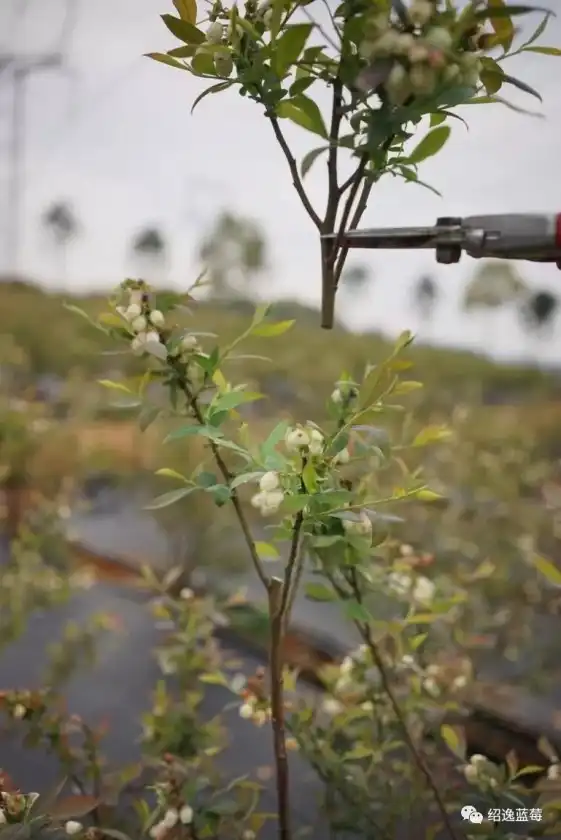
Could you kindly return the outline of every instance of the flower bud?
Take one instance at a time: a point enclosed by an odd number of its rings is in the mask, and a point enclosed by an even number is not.
[[[333,463],[343,465],[348,463],[350,459],[350,454],[349,450],[346,446],[336,454],[333,459]]]
[[[434,90],[436,82],[436,76],[435,72],[432,68],[421,65],[415,65],[410,72],[410,82],[413,89],[416,93],[424,95],[430,95]]]
[[[278,474],[274,471],[269,471],[262,476],[259,483],[260,490],[266,493],[275,490],[279,487],[279,479]]]
[[[26,717],[27,712],[27,708],[22,703],[17,703],[12,710],[12,716],[16,719],[21,720]]]
[[[69,835],[73,835],[77,834],[83,830],[83,826],[79,821],[70,820],[65,823],[65,832]]]
[[[270,8],[264,12],[263,17],[263,23],[264,23],[266,27],[270,27],[272,20],[273,14],[273,10]]]
[[[367,514],[362,510],[359,515],[359,520],[343,520],[343,529],[349,534],[353,534],[357,536],[369,537],[372,533],[372,523]]]
[[[131,326],[134,332],[139,333],[144,332],[147,327],[147,319],[142,315],[140,315],[132,321]]]
[[[320,431],[312,427],[309,433],[310,439],[309,450],[312,455],[321,455],[323,451],[324,445],[324,438]]]
[[[384,33],[374,42],[374,55],[379,57],[392,55],[399,48],[400,38],[400,33],[393,29],[390,29]]]
[[[214,21],[209,27],[206,33],[206,41],[211,44],[218,44],[222,42],[224,35],[224,26],[218,21]]]
[[[160,343],[160,338],[159,334],[155,331],[148,331],[145,336],[145,343]]]
[[[193,821],[194,813],[192,808],[188,805],[184,805],[179,812],[179,818],[180,822],[184,825],[190,825]]]
[[[434,7],[430,0],[414,0],[409,9],[408,12],[409,19],[414,26],[423,27],[430,21],[434,13]]]
[[[411,86],[409,80],[409,75],[403,65],[397,63],[393,67],[385,84],[385,88],[389,99],[392,104],[399,105],[403,104],[411,92]]]
[[[243,719],[249,720],[253,717],[254,711],[253,707],[250,703],[245,703],[240,707],[239,712],[239,716]]]
[[[142,311],[141,307],[138,303],[133,303],[125,310],[125,317],[130,323],[135,319],[141,315]]]
[[[216,54],[214,57],[214,65],[216,70],[219,75],[226,78],[230,76],[233,70],[233,60],[231,55],[221,54]]]
[[[165,318],[163,314],[160,310],[153,310],[149,316],[150,321],[152,325],[159,328],[163,327],[165,322]]]
[[[185,351],[192,351],[197,347],[198,343],[196,336],[190,334],[186,334],[181,341],[181,348]]]
[[[443,79],[446,84],[452,84],[458,82],[460,77],[460,68],[455,64],[449,64],[445,69],[443,75]]]
[[[134,354],[137,355],[141,354],[144,350],[144,348],[146,341],[146,333],[140,333],[132,340],[131,345],[131,349]]]
[[[131,289],[129,292],[129,301],[130,305],[137,305],[141,309],[143,295],[141,289]]]
[[[414,35],[410,33],[404,33],[399,35],[399,37],[396,43],[395,53],[399,55],[407,55],[409,51],[415,44],[416,39]]]
[[[451,33],[443,27],[433,27],[423,37],[424,41],[431,46],[441,50],[447,50],[451,48],[453,43],[453,39]]]
[[[285,443],[287,448],[291,451],[298,451],[309,446],[310,442],[310,437],[304,429],[298,428],[293,428],[288,430],[285,436]]]
[[[413,64],[415,64],[427,61],[430,55],[429,50],[426,46],[418,42],[413,45],[409,51],[408,55],[409,61]]]

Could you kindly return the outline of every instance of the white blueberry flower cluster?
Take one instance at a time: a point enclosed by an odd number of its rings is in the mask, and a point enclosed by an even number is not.
[[[439,16],[435,3],[430,0],[413,0],[407,11],[407,26],[395,23],[387,16],[378,14],[369,21],[365,40],[361,46],[361,55],[369,61],[393,59],[393,66],[384,83],[384,88],[390,102],[395,105],[402,105],[412,96],[429,96],[440,88],[463,85],[476,88],[480,80],[482,51],[478,48],[485,42],[485,34],[480,28],[462,39],[455,36],[451,30],[449,17]]]
[[[498,787],[497,770],[495,765],[486,757],[480,754],[473,754],[468,763],[464,766],[463,771],[466,780],[471,784],[493,788]]]
[[[422,575],[414,576],[408,573],[393,571],[388,578],[388,588],[394,593],[400,596],[409,596],[413,602],[420,605],[427,606],[433,602],[436,592],[436,586],[431,580]]]
[[[6,825],[8,821],[17,822],[21,820],[32,805],[39,797],[39,793],[34,792],[26,794],[18,792],[10,792],[4,791],[0,793],[0,826]]]
[[[272,515],[278,511],[284,499],[285,495],[280,483],[280,478],[277,472],[273,471],[267,471],[261,478],[259,482],[259,492],[252,497],[251,502],[252,506],[259,510],[262,516],[267,516]]]
[[[144,302],[142,289],[128,288],[128,306],[117,306],[117,312],[125,319],[134,335],[131,344],[132,351],[136,354],[150,353],[157,355],[164,346],[159,331],[165,324],[165,318],[162,312],[156,309],[152,310],[147,309]]]
[[[359,670],[363,671],[369,659],[370,653],[367,645],[360,645],[357,649],[346,656],[341,662],[339,666],[339,675],[335,684],[335,692],[343,691],[351,687]]]
[[[263,703],[256,696],[246,693],[245,699],[239,709],[239,716],[243,719],[252,721],[256,726],[261,727],[266,723],[271,720],[271,710],[268,708],[263,708]]]
[[[366,538],[372,536],[373,526],[370,518],[365,511],[361,511],[356,515],[357,519],[343,519],[342,522],[343,528],[347,534]]]
[[[161,820],[159,821],[151,828],[149,833],[153,840],[163,840],[178,824],[187,825],[191,825],[194,818],[194,813],[192,808],[186,804],[181,809],[172,808],[167,810]]]
[[[319,456],[323,454],[325,443],[323,434],[316,428],[311,426],[303,427],[299,425],[288,429],[285,435],[285,444],[288,451],[292,453],[298,453]]]

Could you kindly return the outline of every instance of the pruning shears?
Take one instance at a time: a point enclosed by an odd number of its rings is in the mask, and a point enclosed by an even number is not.
[[[488,258],[553,263],[561,270],[561,214],[498,214],[464,217],[440,217],[433,227],[381,228],[348,231],[321,236],[326,248],[335,244],[344,249],[435,249],[437,263],[452,264],[459,262],[463,252],[474,258]],[[333,327],[334,289],[332,294],[324,288],[322,304],[322,327],[329,329]]]

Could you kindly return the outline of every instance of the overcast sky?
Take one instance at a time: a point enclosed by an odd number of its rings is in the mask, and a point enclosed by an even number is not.
[[[295,297],[317,305],[320,295],[317,239],[292,187],[286,163],[259,108],[232,92],[206,99],[191,117],[189,107],[202,86],[193,77],[141,57],[145,52],[169,49],[176,44],[158,16],[173,11],[171,0],[76,0],[77,20],[69,52],[69,75],[52,73],[32,78],[27,88],[24,234],[20,270],[52,287],[56,282],[56,261],[38,225],[42,210],[55,199],[69,200],[75,207],[84,231],[69,253],[69,275],[75,288],[111,286],[132,270],[127,246],[136,230],[147,224],[162,226],[172,250],[171,280],[177,285],[188,282],[195,270],[196,244],[218,210],[228,208],[259,219],[270,241],[271,273],[263,283],[263,295]],[[463,108],[470,131],[454,121],[452,138],[439,157],[425,164],[420,176],[443,192],[442,199],[419,187],[386,178],[372,195],[363,225],[432,224],[438,215],[561,210],[561,116],[559,82],[561,59],[527,54],[511,61],[509,71],[541,90],[546,119],[532,119],[497,105]],[[458,267],[438,267],[430,252],[402,254],[360,252],[359,259],[369,264],[375,277],[370,289],[354,307],[340,299],[340,313],[356,328],[380,328],[389,333],[419,326],[409,303],[413,281],[422,273],[431,273],[441,281],[445,297],[430,335],[434,340],[474,346],[488,329],[484,349],[509,358],[524,352],[522,334],[512,313],[489,319],[469,318],[457,311],[463,282],[477,264],[465,258]],[[0,0],[0,49],[24,54],[54,49],[62,22],[65,0]],[[5,194],[9,141],[10,89],[8,72],[0,76],[0,197]],[[520,264],[528,280],[541,288],[561,287],[561,274],[553,268]],[[315,137],[302,130],[285,126],[297,159],[317,144]],[[319,162],[306,181],[317,207],[323,203],[324,164]],[[541,357],[552,361],[561,359],[561,323],[554,339],[542,343]],[[561,22],[553,21],[541,43],[561,46]],[[511,99],[530,108],[540,107],[536,100],[514,94]],[[0,269],[7,269],[2,239]],[[2,200],[3,225],[8,207]]]

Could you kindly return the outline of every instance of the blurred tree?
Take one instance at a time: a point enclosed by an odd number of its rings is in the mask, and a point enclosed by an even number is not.
[[[363,290],[371,279],[371,272],[369,268],[363,264],[353,264],[344,269],[341,279],[340,288],[343,293],[347,292],[351,294]]]
[[[163,234],[157,227],[146,227],[140,231],[133,237],[132,246],[132,253],[138,265],[139,273],[145,279],[149,280],[153,279],[152,275],[156,272],[161,273],[165,266],[167,254],[167,244]]]
[[[246,290],[267,267],[267,246],[263,233],[257,224],[252,220],[235,215],[226,211],[219,215],[214,224],[203,240],[199,249],[199,257],[208,270],[209,284],[215,297],[238,295]]]
[[[495,309],[511,303],[517,303],[528,294],[528,288],[515,266],[505,261],[499,260],[490,260],[483,263],[476,271],[472,279],[468,284],[464,298],[464,309],[468,311],[476,309]]]
[[[422,275],[415,284],[413,290],[413,305],[422,323],[422,328],[426,338],[431,326],[435,310],[439,295],[439,288],[435,280],[431,277],[427,275]]]
[[[522,318],[527,328],[536,334],[541,335],[550,328],[552,327],[559,305],[559,301],[558,297],[548,290],[543,290],[532,293],[524,303],[521,309]]]
[[[559,306],[559,300],[557,296],[548,290],[538,290],[530,294],[522,303],[519,310],[523,326],[527,333],[528,339],[528,349],[527,353],[529,360],[538,365],[541,352],[540,344],[546,336],[551,334]]]
[[[44,213],[42,217],[42,226],[49,236],[57,252],[58,263],[57,272],[60,280],[66,289],[68,278],[68,268],[67,261],[69,244],[76,238],[80,231],[80,227],[71,205],[64,201],[56,201]]]
[[[489,319],[484,317],[486,312],[494,320],[497,313],[507,306],[519,305],[528,295],[528,286],[513,264],[502,260],[488,260],[481,264],[466,287],[463,303],[464,312],[478,312],[481,320],[482,330],[481,346],[489,348],[489,339],[493,334],[500,335],[501,331],[493,328],[497,325],[488,323]]]

